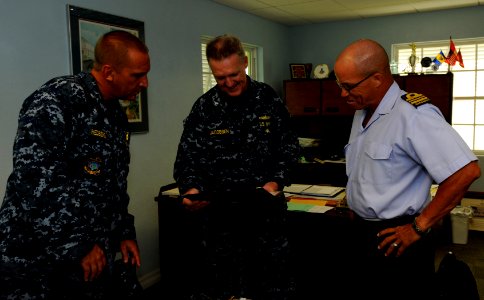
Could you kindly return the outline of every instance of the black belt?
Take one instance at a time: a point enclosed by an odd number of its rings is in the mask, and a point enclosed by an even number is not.
[[[359,226],[363,226],[369,230],[376,230],[380,231],[386,228],[390,228],[412,223],[414,219],[419,214],[411,215],[405,215],[390,219],[374,220],[367,220],[361,217],[354,213],[354,222]]]

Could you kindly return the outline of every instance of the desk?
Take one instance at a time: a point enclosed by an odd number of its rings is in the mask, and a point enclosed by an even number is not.
[[[296,299],[322,299],[331,295],[338,295],[338,299],[345,299],[344,294],[347,290],[345,277],[351,269],[350,251],[351,247],[349,211],[344,208],[335,208],[323,214],[294,211],[289,211],[288,219],[289,225],[289,239],[293,255],[291,263],[296,281],[297,295]],[[160,270],[162,290],[171,295],[179,295],[179,299],[204,283],[199,271],[204,268],[203,248],[200,242],[200,228],[196,215],[186,212],[176,197],[162,196],[161,192],[171,189],[176,185],[168,185],[160,189],[160,193],[155,199],[158,203],[160,250]]]
[[[348,299],[344,296],[348,288],[346,277],[351,270],[351,234],[349,213],[347,209],[335,208],[323,214],[294,211],[289,211],[289,240],[292,248],[295,278],[298,295],[297,299]],[[336,298],[328,295],[338,295]]]

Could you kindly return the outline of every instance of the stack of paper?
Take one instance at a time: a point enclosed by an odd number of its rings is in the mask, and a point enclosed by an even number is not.
[[[293,211],[301,211],[313,213],[324,213],[334,208],[335,207],[327,206],[315,205],[309,204],[295,203],[291,201],[292,202],[288,202],[288,210]]]
[[[162,194],[164,196],[177,197],[181,194],[179,194],[179,190],[177,186],[176,188],[173,188],[169,190],[163,191]]]
[[[298,195],[312,196],[329,197],[334,197],[343,191],[344,191],[344,187],[339,187],[319,185],[292,184],[289,186],[284,188],[284,192],[289,195],[293,194]]]
[[[305,211],[310,212],[323,213],[330,209],[341,205],[345,197],[345,188],[340,187],[317,185],[292,184],[289,186],[284,188],[285,195],[288,200],[288,209],[295,211]]]

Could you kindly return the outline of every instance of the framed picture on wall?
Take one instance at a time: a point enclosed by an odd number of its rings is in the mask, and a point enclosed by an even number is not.
[[[137,36],[140,40],[144,41],[144,22],[117,16],[106,13],[91,10],[70,5],[67,5],[69,21],[70,46],[71,50],[71,63],[72,73],[76,74],[82,71],[90,71],[93,65],[94,59],[94,50],[96,42],[100,36],[107,32],[114,30],[125,30]],[[146,132],[149,130],[148,121],[147,92],[144,88],[137,96],[135,101],[124,100],[120,100],[120,103],[124,109],[127,115],[131,132],[136,133]]]
[[[289,65],[291,74],[291,79],[301,79],[308,78],[308,75],[306,71],[306,65],[304,64],[291,64]]]

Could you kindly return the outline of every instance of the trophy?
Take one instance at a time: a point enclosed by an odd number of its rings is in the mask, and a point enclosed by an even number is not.
[[[411,55],[410,55],[408,60],[411,67],[411,71],[410,74],[415,74],[415,68],[417,59],[416,52],[416,47],[415,43],[409,44],[410,48],[411,46],[412,51]]]

